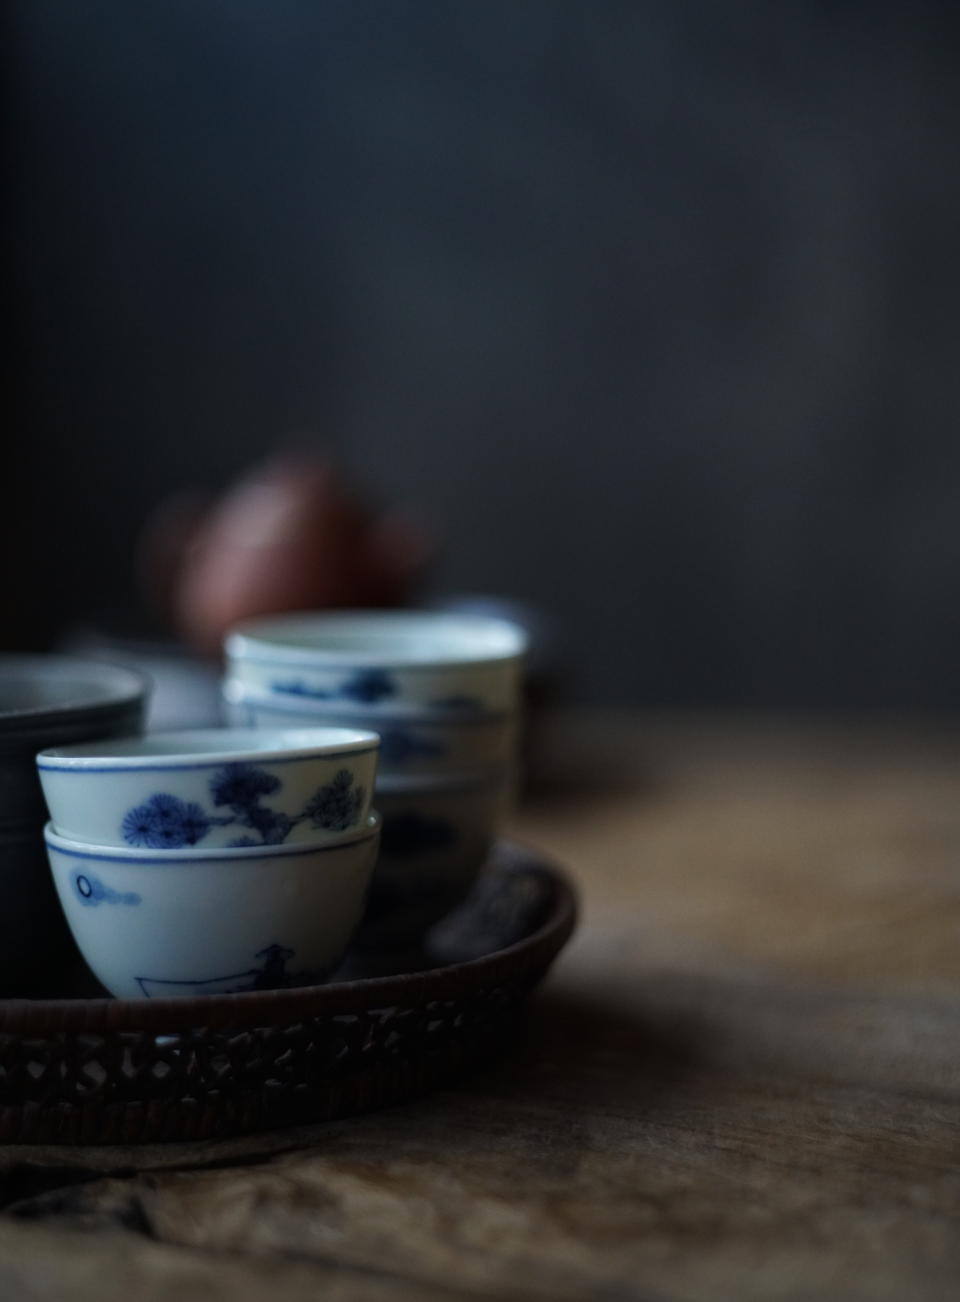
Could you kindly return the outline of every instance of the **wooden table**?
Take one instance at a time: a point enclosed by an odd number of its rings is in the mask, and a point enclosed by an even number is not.
[[[536,738],[541,781],[511,830],[567,863],[583,892],[582,928],[532,1005],[524,1048],[454,1090],[346,1122],[228,1142],[131,1150],[9,1149],[1,1152],[0,1297],[17,1298],[229,1300],[559,1298],[636,1299],[930,1299],[960,1297],[960,729],[933,724],[625,715],[556,718]]]

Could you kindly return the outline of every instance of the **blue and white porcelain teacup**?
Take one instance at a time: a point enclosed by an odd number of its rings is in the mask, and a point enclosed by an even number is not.
[[[380,853],[371,884],[367,909],[354,941],[362,949],[398,949],[415,944],[427,929],[461,901],[470,890],[488,854],[510,786],[503,775],[470,775],[379,779],[376,800],[383,822]]]
[[[225,641],[230,677],[249,690],[295,701],[320,702],[335,708],[376,709],[381,715],[411,709],[437,711],[463,710],[511,712],[516,708],[527,636],[522,628],[499,618],[420,611],[369,611],[350,613],[306,613],[253,620],[239,626]]]
[[[495,833],[502,792],[511,782],[518,731],[521,679],[528,634],[519,626],[494,616],[423,611],[372,611],[299,614],[252,621],[237,628],[226,641],[228,676],[223,690],[227,716],[234,723],[264,727],[296,720],[371,727],[382,737],[375,801],[384,816],[383,847],[358,941],[371,948],[398,948],[415,943],[426,928],[464,897],[481,867]]]
[[[61,836],[93,844],[151,851],[266,846],[332,840],[366,826],[374,788],[379,740],[369,729],[291,728],[283,730],[224,729],[152,734],[144,738],[52,748],[38,754],[37,765],[54,828]]]
[[[234,847],[157,850],[98,846],[62,837],[48,824],[44,834],[54,881],[69,927],[88,965],[109,992],[120,998],[152,998],[239,993],[314,984],[326,980],[338,965],[363,910],[379,843],[380,817],[371,813],[361,827],[332,841]]]
[[[419,774],[451,774],[500,770],[513,762],[519,726],[517,713],[467,710],[437,712],[425,710],[383,712],[374,707],[363,710],[363,726],[378,733],[381,740],[378,764],[378,776]],[[256,692],[229,678],[222,690],[226,719],[236,727],[273,728],[314,725],[349,727],[357,723],[358,713],[347,708],[307,699],[292,701],[275,694]]]

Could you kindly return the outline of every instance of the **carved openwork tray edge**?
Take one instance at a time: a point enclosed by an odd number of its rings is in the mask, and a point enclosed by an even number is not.
[[[434,1088],[487,1061],[515,1033],[520,1005],[570,937],[576,922],[576,900],[571,885],[557,868],[523,851],[518,871],[534,875],[549,892],[545,919],[525,937],[486,956],[418,972],[280,991],[136,1001],[102,999],[0,1000],[0,1143],[134,1143],[218,1137],[339,1117],[396,1102]]]

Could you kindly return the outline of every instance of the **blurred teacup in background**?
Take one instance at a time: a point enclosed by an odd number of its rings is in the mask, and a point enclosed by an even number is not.
[[[490,616],[422,611],[370,611],[302,614],[251,621],[236,628],[226,640],[227,668],[223,697],[230,722],[245,727],[295,721],[367,727],[381,735],[383,752],[374,801],[384,818],[381,856],[373,876],[367,913],[355,941],[361,947],[398,949],[416,944],[426,929],[465,897],[480,870],[496,833],[503,802],[514,780],[526,634],[517,624]]]

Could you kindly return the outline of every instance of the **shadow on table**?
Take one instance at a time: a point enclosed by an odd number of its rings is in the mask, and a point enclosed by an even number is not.
[[[591,1109],[607,1106],[626,1107],[632,1115],[644,1114],[710,1067],[702,1046],[705,1027],[693,1016],[649,1017],[615,1008],[598,999],[566,991],[546,989],[534,998],[525,1014],[518,1042],[496,1065],[459,1085],[461,1090],[496,1094],[569,1109],[578,1104]]]

